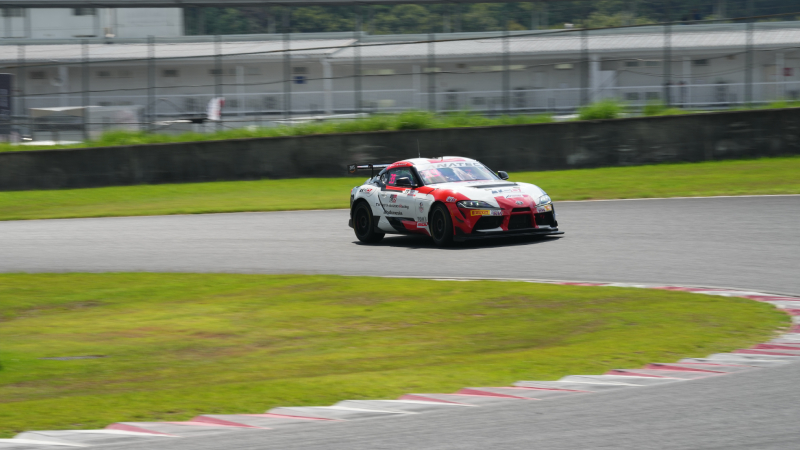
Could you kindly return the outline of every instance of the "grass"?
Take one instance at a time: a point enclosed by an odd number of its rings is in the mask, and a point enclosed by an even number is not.
[[[186,133],[177,135],[124,131],[115,131],[104,133],[98,140],[72,145],[40,146],[20,146],[0,142],[0,152],[66,148],[104,147],[161,143],[202,141],[269,137],[292,136],[356,132],[403,130],[433,128],[449,128],[542,123],[553,122],[552,116],[548,114],[505,116],[491,118],[466,111],[437,115],[424,111],[410,111],[397,114],[377,114],[366,118],[336,121],[312,122],[289,126],[237,128],[211,133]]]
[[[664,291],[544,285],[513,282],[466,282],[326,276],[153,274],[1,274],[0,279],[0,363],[0,438],[25,430],[97,428],[116,421],[184,420],[201,413],[260,413],[274,406],[325,405],[344,399],[393,398],[409,392],[452,392],[466,386],[507,385],[521,379],[555,379],[568,374],[602,373],[608,370],[727,351],[767,339],[789,320],[769,305],[747,300]],[[60,361],[39,358],[104,354],[106,358]]]
[[[153,215],[256,211],[347,208],[349,204],[348,190],[364,181],[363,177],[273,180],[133,186],[67,190],[0,192],[0,220]],[[800,194],[800,157],[766,159],[679,164],[541,172],[511,172],[511,180],[537,184],[548,192],[556,201],[569,200],[760,194]]]

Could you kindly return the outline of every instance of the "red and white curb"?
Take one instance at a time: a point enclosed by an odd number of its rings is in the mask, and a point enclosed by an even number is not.
[[[704,358],[687,358],[674,363],[653,363],[637,369],[614,369],[599,375],[574,375],[566,376],[557,381],[519,381],[508,387],[467,387],[455,393],[416,393],[403,395],[397,400],[343,400],[331,406],[309,407],[276,407],[262,414],[201,415],[184,422],[118,422],[99,430],[30,431],[21,433],[11,439],[0,439],[0,450],[13,449],[17,450],[77,447],[144,441],[154,443],[160,440],[225,433],[246,433],[277,428],[323,426],[359,419],[395,417],[438,410],[450,410],[511,402],[556,399],[563,396],[581,395],[713,377],[744,371],[759,370],[790,363],[800,359],[800,297],[730,289],[613,283],[588,283],[549,281],[530,281],[534,282],[579,286],[644,288],[680,291],[700,294],[744,298],[772,304],[792,316],[792,326],[790,330],[767,342],[726,353],[714,354]]]

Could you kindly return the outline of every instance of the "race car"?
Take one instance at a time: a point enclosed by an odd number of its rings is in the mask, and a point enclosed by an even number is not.
[[[560,235],[554,207],[550,198],[543,190],[533,184],[509,182],[507,172],[500,171],[496,173],[477,160],[459,157],[407,159],[390,164],[352,164],[347,167],[350,173],[366,170],[373,172],[364,184],[353,188],[350,197],[350,225],[359,241],[366,243],[380,242],[386,234],[420,234],[430,236],[437,246],[447,246],[455,242],[506,236],[537,235]]]

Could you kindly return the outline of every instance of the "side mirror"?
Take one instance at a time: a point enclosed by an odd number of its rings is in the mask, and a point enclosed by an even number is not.
[[[401,178],[397,178],[395,182],[395,186],[400,187],[413,187],[413,185],[410,178],[408,177],[399,177]]]
[[[498,171],[497,173],[502,180],[508,180],[509,178],[509,176],[507,172],[503,171]]]

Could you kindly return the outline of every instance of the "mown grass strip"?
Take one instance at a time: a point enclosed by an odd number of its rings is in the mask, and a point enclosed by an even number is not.
[[[349,204],[349,190],[364,181],[363,177],[245,181],[117,187],[69,190],[0,192],[0,220],[152,215],[347,208]],[[537,184],[548,192],[556,201],[567,200],[770,194],[800,194],[800,157],[732,161],[542,172],[511,172],[511,180]],[[509,168],[495,167],[500,170]]]
[[[768,339],[788,318],[769,305],[748,300],[639,289],[574,287],[511,282],[465,282],[325,276],[160,274],[0,274],[0,363],[0,438],[31,429],[97,428],[118,421],[184,420],[201,413],[259,413],[278,405],[327,405],[342,399],[393,398],[408,392],[451,392],[466,386],[507,385],[521,379],[555,379],[568,374],[592,373],[725,351]],[[58,361],[39,358],[104,354],[105,358]]]

